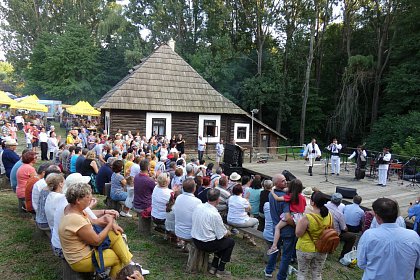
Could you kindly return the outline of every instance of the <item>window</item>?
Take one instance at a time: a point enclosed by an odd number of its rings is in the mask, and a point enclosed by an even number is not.
[[[235,123],[234,126],[234,140],[239,143],[243,143],[250,142],[250,124],[244,123]]]
[[[156,133],[158,136],[165,136],[166,134],[166,119],[162,118],[153,118],[152,121],[152,132],[155,136]]]
[[[170,113],[146,113],[146,137],[151,137],[155,132],[160,136],[165,136],[169,139],[170,139],[172,130],[172,117]]]
[[[241,140],[245,140],[247,135],[247,127],[238,127],[237,132],[236,139]]]
[[[217,137],[217,131],[216,120],[204,120],[204,137]]]
[[[198,126],[198,136],[202,136],[204,138],[207,143],[218,143],[220,140],[220,132],[221,116],[219,115],[199,115]]]

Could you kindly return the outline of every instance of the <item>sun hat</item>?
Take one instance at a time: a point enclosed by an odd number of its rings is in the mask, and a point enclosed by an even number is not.
[[[15,139],[10,138],[6,140],[5,145],[8,146],[17,146],[18,144]]]
[[[68,187],[74,184],[79,183],[83,183],[87,184],[89,183],[91,179],[90,176],[83,176],[79,173],[73,173],[66,177],[65,183],[63,189],[63,193],[65,193]]]
[[[239,173],[233,172],[229,177],[230,180],[233,181],[237,181],[241,179],[241,175],[237,174]]]

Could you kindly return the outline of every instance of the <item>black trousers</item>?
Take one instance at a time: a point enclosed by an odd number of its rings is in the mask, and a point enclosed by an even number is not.
[[[54,152],[50,152],[50,161],[54,160]]]
[[[351,232],[342,232],[339,237],[340,237],[340,241],[344,241],[344,245],[342,251],[340,255],[340,259],[347,253],[351,251],[355,243],[356,239],[356,234],[355,234]]]
[[[215,254],[221,261],[225,263],[230,262],[231,255],[235,244],[235,242],[232,238],[228,238],[224,237],[223,239],[206,242],[203,242],[196,239],[192,239],[196,247],[200,250],[211,253],[215,253]]]
[[[44,160],[48,160],[48,156],[47,153],[48,149],[48,145],[47,142],[40,142],[41,152],[41,159]]]
[[[203,159],[204,151],[198,151],[198,160],[201,161]]]
[[[362,228],[361,225],[357,226],[346,225],[348,229],[348,231],[354,233],[358,233],[360,232]]]

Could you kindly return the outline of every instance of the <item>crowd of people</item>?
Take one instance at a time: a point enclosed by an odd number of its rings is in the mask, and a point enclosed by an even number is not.
[[[200,159],[187,159],[185,152],[185,142],[181,135],[168,140],[162,137],[153,136],[149,139],[129,132],[124,136],[120,130],[112,137],[105,132],[96,134],[85,128],[69,131],[64,143],[57,142],[57,149],[50,154],[50,161],[42,164],[35,170],[34,165],[37,161],[37,152],[27,145],[21,156],[16,154],[17,141],[12,138],[6,138],[1,158],[12,188],[16,192],[20,207],[33,214],[38,228],[52,231],[51,242],[54,254],[67,260],[73,270],[83,272],[96,271],[91,254],[99,254],[98,250],[90,250],[108,242],[108,246],[102,253],[105,266],[111,267],[110,276],[118,280],[118,272],[131,271],[127,276],[137,279],[148,272],[133,261],[121,228],[116,222],[117,217],[132,217],[134,212],[144,218],[151,218],[158,227],[176,238],[179,246],[185,248],[185,243],[192,242],[200,250],[215,253],[208,272],[219,277],[230,277],[231,273],[226,268],[235,246],[235,242],[231,235],[239,234],[237,229],[250,227],[261,230],[268,244],[268,262],[263,275],[269,278],[273,276],[279,251],[282,253],[277,278],[286,280],[290,263],[296,261],[298,265],[297,274],[298,279],[321,279],[327,253],[318,251],[316,244],[325,228],[333,228],[339,238],[344,244],[337,261],[346,265],[344,258],[352,249],[356,241],[357,233],[363,233],[358,246],[358,265],[365,270],[363,279],[414,279],[414,269],[420,267],[420,239],[416,232],[406,229],[399,216],[398,204],[391,199],[381,198],[374,202],[372,211],[365,212],[360,208],[361,197],[355,196],[352,204],[344,206],[341,193],[334,193],[329,200],[321,191],[305,187],[298,178],[288,182],[283,174],[277,174],[270,180],[264,180],[259,176],[251,177],[233,172],[227,177],[219,164],[207,163],[199,152]],[[105,183],[111,183],[110,199],[125,202],[121,213],[114,210],[94,210],[97,201],[94,197],[94,193],[105,194]],[[419,220],[418,203],[408,212]],[[54,133],[53,126],[47,133],[47,143]],[[379,265],[381,258],[390,264],[386,266]],[[255,245],[255,241],[251,236],[247,236],[249,243]],[[398,270],[391,264],[392,260],[398,262]],[[382,278],[392,274],[393,278]],[[132,270],[137,267],[138,273]]]

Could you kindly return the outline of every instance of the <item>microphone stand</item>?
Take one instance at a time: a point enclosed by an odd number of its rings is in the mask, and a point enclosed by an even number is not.
[[[328,171],[329,157],[329,153],[325,153],[325,158],[324,171],[325,181],[321,181],[320,183],[329,183],[335,185],[335,183],[334,183],[330,181],[329,182],[328,175]],[[326,149],[328,150],[327,147]]]

